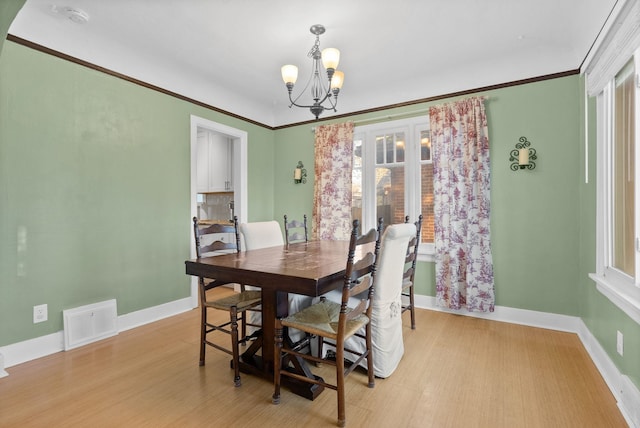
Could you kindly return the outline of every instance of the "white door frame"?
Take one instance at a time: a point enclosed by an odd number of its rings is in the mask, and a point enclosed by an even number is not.
[[[190,141],[190,150],[191,154],[190,171],[191,177],[190,182],[191,218],[197,216],[197,179],[196,170],[197,140],[198,128],[203,128],[229,137],[233,142],[233,164],[232,171],[233,175],[234,201],[235,214],[240,222],[247,222],[247,156],[248,136],[247,132],[196,116],[190,115],[191,134]],[[191,304],[193,308],[198,307],[198,286],[196,277],[191,278]],[[193,241],[193,224],[189,222],[190,249],[191,259],[196,257]]]

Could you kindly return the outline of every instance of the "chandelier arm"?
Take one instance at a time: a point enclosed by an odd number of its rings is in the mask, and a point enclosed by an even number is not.
[[[317,104],[322,104],[327,98],[331,99],[332,91],[331,93],[330,80],[328,89],[325,88],[321,79],[320,82],[324,96],[320,101],[320,99],[316,102],[314,98],[314,104],[308,105],[304,105],[296,103],[301,97],[308,89],[312,82],[314,78],[314,73],[312,72],[305,86],[299,93],[295,99],[292,96],[293,88],[289,93],[289,99],[291,103],[289,107],[296,106],[302,108],[309,108]],[[332,107],[328,110],[336,111],[336,105],[330,101]]]
[[[323,106],[325,110],[330,110],[336,112],[337,110],[337,103],[334,103],[330,95],[332,94],[326,94],[324,98],[323,99],[318,101],[311,105],[307,105],[297,104],[296,102],[299,97],[297,97],[295,101],[292,98],[290,93],[289,95],[290,105],[289,107],[295,106],[297,107],[304,108],[308,108],[312,107],[316,105],[320,105],[325,101],[328,99],[330,104],[331,104],[331,107],[329,107]]]

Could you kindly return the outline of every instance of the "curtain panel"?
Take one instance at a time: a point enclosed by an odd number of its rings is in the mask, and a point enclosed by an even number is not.
[[[483,97],[477,97],[430,107],[430,128],[431,132],[434,176],[434,194],[436,281],[436,302],[440,306],[452,309],[465,308],[469,311],[493,312],[495,303],[493,267],[490,240],[490,171],[488,129]]]
[[[334,240],[349,240],[351,229],[352,181],[353,146],[353,122],[333,124],[317,126],[315,132],[315,179],[312,235],[315,239]]]

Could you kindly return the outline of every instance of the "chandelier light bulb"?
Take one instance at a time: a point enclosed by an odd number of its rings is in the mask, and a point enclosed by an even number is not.
[[[322,51],[322,62],[325,69],[337,69],[339,63],[340,53],[339,49],[333,48],[327,48]]]
[[[336,89],[339,90],[341,89],[344,81],[344,73],[341,71],[335,71],[332,77],[331,84],[331,89],[335,91]]]
[[[298,67],[294,65],[285,65],[281,68],[281,72],[283,80],[285,84],[290,84],[292,85],[296,83],[298,75]]]

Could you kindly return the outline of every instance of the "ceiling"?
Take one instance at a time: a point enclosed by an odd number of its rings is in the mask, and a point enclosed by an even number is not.
[[[337,113],[323,114],[321,118],[530,78],[579,69],[618,0],[327,0],[321,2],[270,0],[61,0],[28,0],[8,30],[15,36],[269,126],[279,126],[314,119],[307,109],[289,108],[286,90],[280,76],[280,65],[291,63],[300,66],[299,86],[303,87],[311,70],[307,53],[316,39],[308,30],[314,24],[323,24],[327,31],[320,39],[321,48],[335,47],[341,50],[339,69],[345,73],[345,82],[340,95]],[[61,13],[65,7],[79,9],[88,15],[87,23],[77,24]]]

